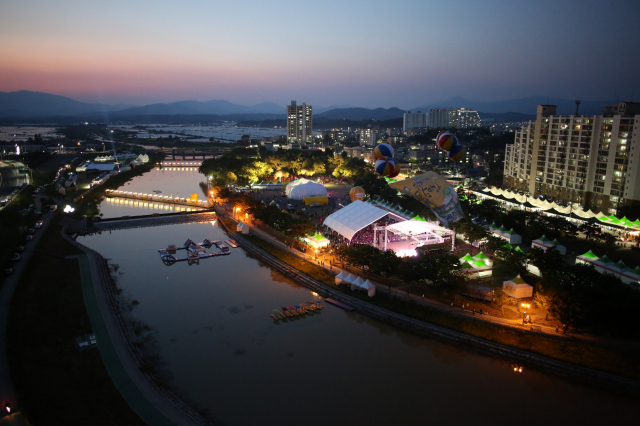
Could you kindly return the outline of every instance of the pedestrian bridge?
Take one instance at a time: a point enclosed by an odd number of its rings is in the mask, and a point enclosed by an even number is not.
[[[172,205],[176,205],[192,207],[209,208],[211,207],[209,200],[201,200],[189,198],[175,196],[175,198],[171,192],[171,195],[164,195],[161,193],[147,193],[127,191],[107,189],[105,191],[105,195],[110,198],[117,198],[125,200],[138,200],[144,203],[162,203]]]

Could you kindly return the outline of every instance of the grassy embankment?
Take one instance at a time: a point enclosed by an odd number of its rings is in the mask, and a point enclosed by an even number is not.
[[[471,320],[434,309],[378,293],[373,299],[360,292],[354,292],[344,286],[335,285],[334,278],[323,269],[275,247],[262,239],[252,236],[242,236],[265,251],[315,279],[339,291],[385,309],[427,322],[501,344],[525,350],[574,364],[640,380],[640,366],[637,362],[639,351],[614,349],[590,344],[585,342],[544,336],[506,327]]]
[[[33,252],[12,299],[9,314],[7,338],[8,355],[12,379],[22,410],[30,424],[41,425],[140,425],[144,424],[121,396],[110,378],[97,349],[77,350],[75,337],[93,332],[84,302],[77,259],[66,260],[37,252]],[[63,256],[76,254],[80,251],[60,237],[61,226],[57,222],[50,224],[37,247]]]

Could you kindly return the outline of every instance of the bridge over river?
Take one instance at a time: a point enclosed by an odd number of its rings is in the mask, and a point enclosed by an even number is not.
[[[129,229],[170,225],[177,224],[210,222],[215,223],[218,219],[216,213],[212,211],[206,211],[204,212],[185,212],[165,214],[156,214],[141,216],[126,216],[115,218],[106,219],[94,222],[92,227],[86,228],[78,231],[77,234],[84,235],[99,233],[106,231],[113,231]]]

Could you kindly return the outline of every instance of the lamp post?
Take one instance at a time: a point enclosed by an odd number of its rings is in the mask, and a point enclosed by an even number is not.
[[[530,304],[524,303],[522,303],[521,306],[522,306],[524,310],[523,311],[523,324],[525,323],[526,311],[530,306]]]

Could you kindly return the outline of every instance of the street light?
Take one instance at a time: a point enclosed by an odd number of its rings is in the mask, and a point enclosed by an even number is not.
[[[523,303],[520,305],[524,308],[523,315],[523,324],[525,323],[526,311],[530,306],[530,304],[524,303]]]

